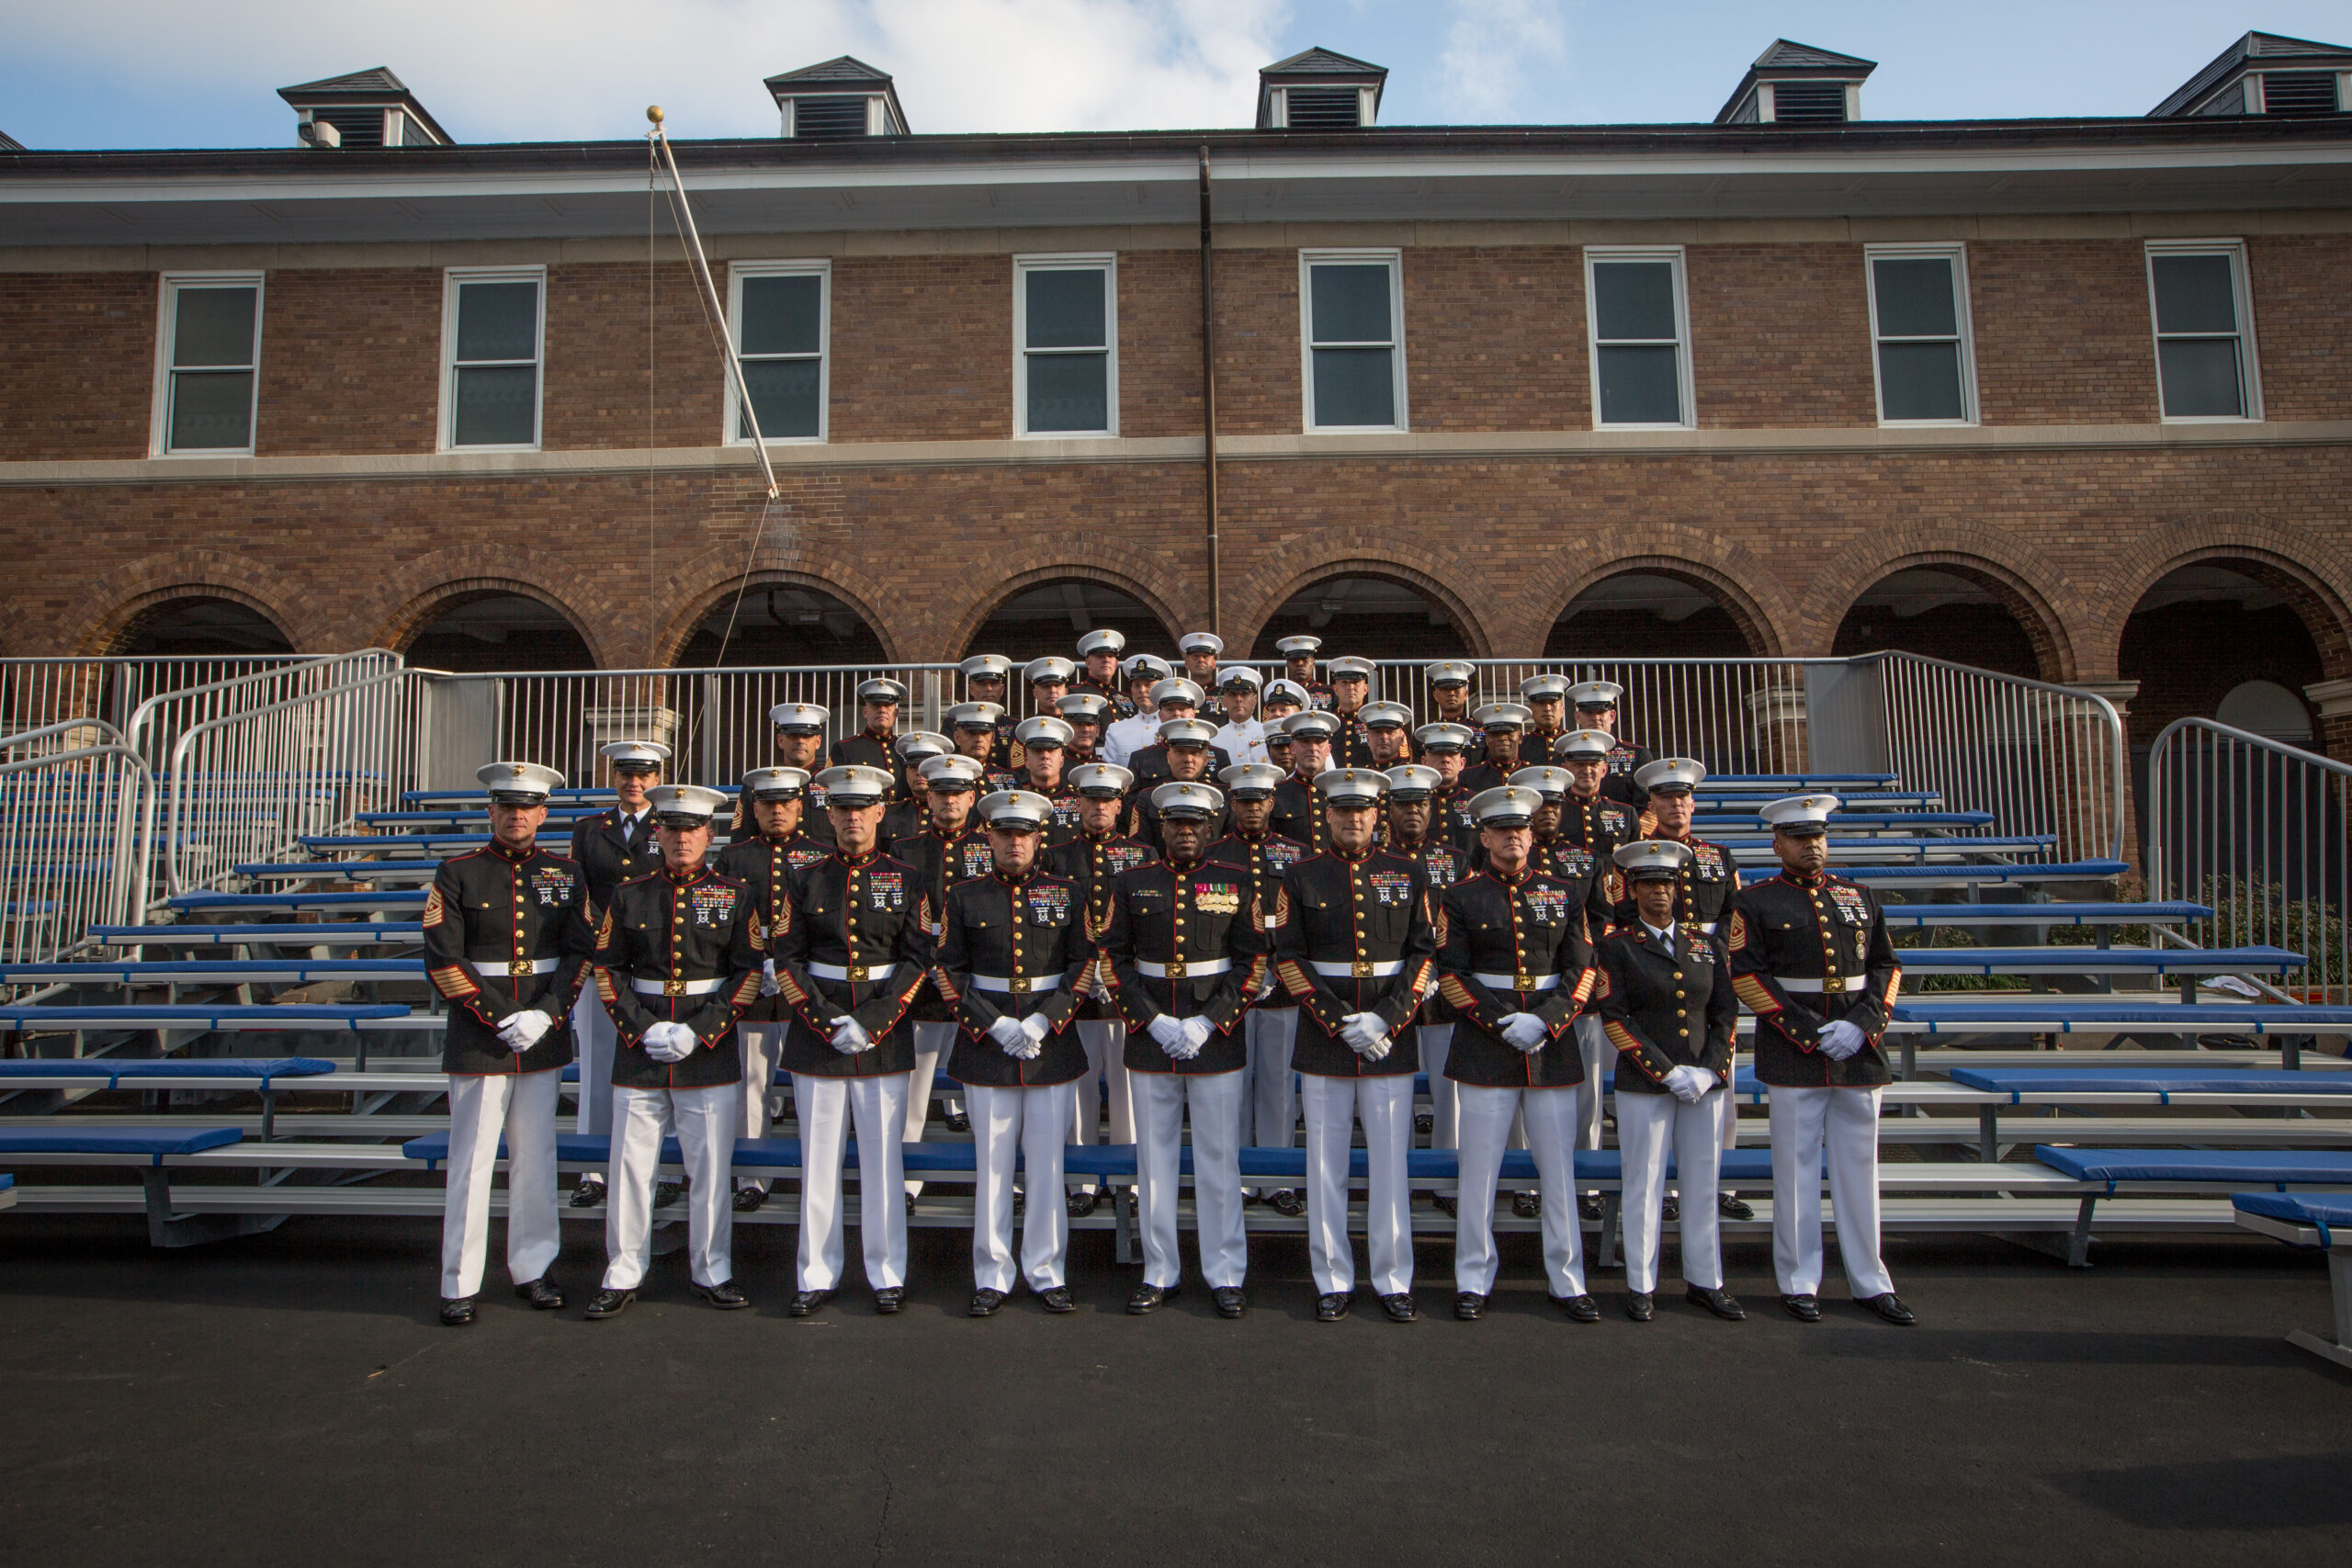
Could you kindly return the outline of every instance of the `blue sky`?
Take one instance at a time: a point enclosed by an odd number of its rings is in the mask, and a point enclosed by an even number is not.
[[[760,136],[775,130],[761,76],[849,51],[893,73],[916,130],[1079,130],[1247,125],[1253,111],[1256,67],[1316,43],[1389,66],[1386,123],[1683,121],[1710,119],[1751,59],[1777,35],[1881,62],[1863,96],[1864,116],[1880,119],[2142,114],[2247,28],[2352,42],[2352,6],[2279,0],[2244,13],[2176,0],[2097,5],[1987,0],[1962,7],[1794,0],[1771,6],[1706,0],[1642,6],[1566,0],[407,0],[395,6],[332,6],[272,0],[0,0],[0,129],[33,148],[290,145],[292,119],[276,87],[379,64],[390,65],[460,141],[636,136],[646,101],[663,101],[676,136]]]

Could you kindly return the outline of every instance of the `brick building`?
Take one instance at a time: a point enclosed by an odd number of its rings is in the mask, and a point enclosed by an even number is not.
[[[0,152],[0,483],[18,567],[0,586],[0,654],[390,646],[424,664],[475,669],[704,664],[764,664],[1066,651],[1079,626],[1118,624],[1151,647],[1207,625],[1244,649],[1305,627],[1374,654],[1831,654],[1897,647],[2102,690],[2132,704],[2137,740],[2183,712],[2215,712],[2352,757],[2352,50],[2248,33],[2144,118],[1919,123],[1864,118],[1868,62],[1783,42],[1766,51],[1711,125],[1442,129],[1380,124],[1381,69],[1318,50],[1267,69],[1253,129],[1114,135],[916,135],[887,74],[848,59],[771,78],[777,137],[675,145],[786,503],[770,510],[673,225],[639,142],[458,146],[386,71],[287,88],[298,144],[241,152]]]

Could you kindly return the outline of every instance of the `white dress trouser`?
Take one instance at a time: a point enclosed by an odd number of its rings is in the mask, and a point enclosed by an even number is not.
[[[1185,1107],[1190,1103],[1197,1234],[1203,1279],[1211,1289],[1241,1286],[1247,1271],[1247,1247],[1238,1165],[1243,1075],[1239,1069],[1217,1074],[1136,1073],[1129,1077],[1136,1110],[1145,1283],[1171,1288],[1182,1280],[1178,1222]]]
[[[1408,1156],[1412,1136],[1413,1077],[1408,1073],[1348,1078],[1308,1073],[1299,1077],[1306,1134],[1310,1262],[1318,1294],[1349,1293],[1354,1289],[1355,1270],[1348,1224],[1349,1173],[1353,1126],[1360,1119],[1365,1134],[1368,1184],[1366,1226],[1372,1285],[1383,1296],[1411,1291],[1414,1259],[1410,1229]]]
[[[1669,1154],[1677,1168],[1682,1276],[1687,1283],[1713,1289],[1722,1287],[1718,1205],[1713,1201],[1720,1168],[1721,1122],[1731,1111],[1728,1093],[1720,1087],[1689,1105],[1668,1093],[1620,1092],[1615,1098],[1623,1173],[1622,1219],[1627,1284],[1632,1292],[1654,1292],[1657,1282],[1664,1187]]]
[[[729,1180],[741,1096],[741,1085],[731,1083],[704,1088],[667,1089],[614,1087],[611,1091],[613,1130],[607,1193],[606,1241],[609,1264],[603,1281],[606,1289],[633,1290],[642,1283],[649,1264],[653,1189],[664,1137],[674,1131],[689,1183],[689,1272],[694,1283],[713,1287],[731,1280],[732,1193]]]
[[[1576,1018],[1572,1029],[1585,1069],[1585,1080],[1577,1087],[1577,1148],[1597,1150],[1602,1146],[1604,1100],[1613,1081],[1617,1053],[1608,1040],[1600,1019],[1589,1013]]]
[[[556,1114],[560,1068],[516,1075],[454,1075],[449,1077],[450,1138],[447,1161],[440,1292],[444,1298],[469,1298],[480,1292],[484,1271],[492,1179],[502,1134],[508,1145],[506,1266],[513,1282],[525,1285],[543,1276],[560,1251],[556,1189]]]
[[[1577,1099],[1574,1088],[1529,1089],[1456,1085],[1460,1111],[1455,1269],[1456,1291],[1491,1295],[1500,1262],[1492,1230],[1496,1190],[1504,1151],[1512,1139],[1515,1120],[1522,1122],[1536,1168],[1542,1197],[1542,1235],[1548,1292],[1565,1299],[1587,1293],[1581,1249],[1581,1228],[1574,1200],[1574,1157]]]
[[[764,1139],[770,1129],[775,1072],[786,1028],[782,1022],[739,1024],[738,1034],[741,1048],[743,1073],[738,1137],[741,1139]],[[734,1185],[739,1189],[754,1188],[763,1192],[769,1188],[769,1178],[738,1177]]]
[[[903,1143],[922,1143],[939,1065],[952,1050],[958,1024],[953,1021],[916,1021],[911,1024],[916,1061],[908,1083],[904,1113]],[[917,1179],[904,1182],[904,1191],[910,1196],[919,1196],[924,1184]]]
[[[593,983],[584,985],[571,1014],[579,1073],[575,1131],[586,1135],[602,1135],[611,1132],[613,1102],[606,1090],[610,1083],[616,1031]]]
[[[1246,1146],[1291,1147],[1296,1140],[1297,1094],[1292,1059],[1299,1012],[1295,1007],[1272,1008],[1259,1007],[1247,1012],[1244,1024],[1249,1064],[1246,1114],[1250,1118],[1242,1141]]]
[[[1421,1065],[1429,1078],[1432,1114],[1432,1129],[1429,1146],[1433,1149],[1451,1149],[1459,1147],[1459,1107],[1456,1083],[1443,1076],[1454,1025],[1418,1025],[1418,1043]]]
[[[1014,1283],[1012,1201],[1016,1157],[1025,1159],[1028,1193],[1020,1260],[1021,1275],[1035,1292],[1064,1284],[1068,1228],[1068,1209],[1057,1196],[1062,1185],[1064,1140],[1072,1121],[1073,1083],[1047,1087],[1009,1088],[965,1085],[964,1092],[977,1147],[973,1254],[975,1287],[1010,1292]]]
[[[854,1124],[858,1147],[863,1261],[868,1284],[876,1290],[904,1285],[907,1250],[901,1143],[910,1078],[907,1074],[843,1077],[795,1074],[792,1080],[802,1144],[801,1211],[797,1253],[798,1290],[835,1290],[842,1273],[844,1221],[842,1210],[846,1141]]]
[[[1824,1269],[1820,1213],[1820,1172],[1825,1146],[1840,1254],[1852,1294],[1858,1300],[1890,1292],[1894,1287],[1880,1256],[1881,1211],[1877,1170],[1881,1090],[1874,1088],[1774,1088],[1769,1093],[1774,1199],[1774,1264],[1782,1294],[1818,1294]]]
[[[1089,1064],[1085,1074],[1073,1082],[1073,1111],[1069,1143],[1079,1145],[1136,1143],[1137,1136],[1134,1090],[1124,1059],[1126,1026],[1116,1021],[1080,1021],[1072,1023]],[[1100,1114],[1105,1083],[1108,1087],[1108,1137],[1102,1136]],[[1089,1177],[1072,1183],[1074,1189],[1091,1191],[1099,1185]]]

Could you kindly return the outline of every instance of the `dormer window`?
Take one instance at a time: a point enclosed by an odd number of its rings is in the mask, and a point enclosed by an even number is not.
[[[1860,85],[1875,69],[1875,62],[1778,39],[1754,62],[1733,95],[1715,118],[1716,124],[1842,124],[1860,118]]]
[[[2150,112],[2149,118],[2269,116],[2304,118],[2352,112],[2352,48],[2258,32],[2249,32],[2233,42],[2229,48]]]
[[[768,78],[766,84],[781,116],[780,136],[790,141],[833,141],[908,134],[907,127],[890,75],[849,56]]]
[[[1310,131],[1343,131],[1373,127],[1386,74],[1386,69],[1317,47],[1261,69],[1257,129]]]
[[[379,68],[278,90],[281,96],[298,112],[298,141],[318,150],[365,150],[451,145],[451,141],[400,79],[386,68]]]

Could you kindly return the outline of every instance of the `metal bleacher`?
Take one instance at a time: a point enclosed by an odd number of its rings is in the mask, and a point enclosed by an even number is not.
[[[298,1214],[424,1215],[440,1212],[432,1142],[447,1135],[446,1081],[436,1069],[442,1011],[424,976],[418,912],[438,858],[486,842],[483,797],[447,780],[472,767],[420,765],[429,672],[387,669],[380,656],[293,698],[266,691],[280,721],[244,731],[234,702],[217,700],[168,747],[84,720],[0,739],[0,818],[24,830],[0,840],[1,985],[0,1167],[17,1173],[16,1213],[143,1213],[159,1246],[245,1233]],[[1886,1228],[2041,1237],[2080,1262],[2096,1235],[2229,1232],[2229,1196],[2199,1182],[2110,1183],[2036,1157],[2035,1149],[2352,1152],[2352,1079],[2342,1054],[2352,1026],[2340,959],[2193,897],[2118,896],[2134,867],[2121,855],[2120,728],[2110,749],[2045,762],[2041,798],[2006,793],[1954,743],[1904,742],[1901,767],[1726,768],[1702,788],[1697,831],[1728,847],[1746,881],[1775,874],[1758,805],[1786,792],[1837,791],[1833,869],[1872,886],[1884,901],[1906,973],[1889,1037],[1902,1062],[1881,1122]],[[287,702],[334,703],[383,722],[391,738],[327,766],[281,718]],[[969,1224],[968,1141],[933,1122],[915,1224]],[[1725,1176],[1758,1210],[1733,1235],[1769,1227],[1766,1088],[1741,1074],[1739,1145]],[[2112,709],[2086,695],[2011,681],[1985,702],[2043,704],[2001,733],[2049,733],[2061,717],[2107,746]],[[1453,1187],[1450,1153],[1417,1153],[1415,1227],[1450,1234],[1453,1222],[1427,1199]],[[789,1190],[797,1172],[797,1130],[782,1080],[783,1114],[754,1159]],[[1114,1188],[1133,1182],[1132,1153],[1098,1147],[1073,1160]],[[561,791],[544,834],[558,840],[606,796]],[[1616,1156],[1607,1147],[1580,1160],[1580,1180],[1613,1193]],[[526,738],[524,750],[576,770],[585,746]],[[602,1141],[566,1136],[563,1168],[599,1165]],[[1251,1229],[1297,1232],[1305,1222],[1253,1206]],[[1850,750],[1817,717],[1809,742],[1820,756]],[[796,1204],[773,1201],[745,1223],[793,1223]],[[1126,1232],[1125,1203],[1075,1224]],[[1750,762],[1795,754],[1782,737],[1740,753]],[[2193,1073],[2193,1089],[2151,1083],[2148,1073]],[[573,1223],[601,1223],[601,1206],[561,1211]],[[1297,1155],[1253,1150],[1269,1173]],[[2004,1076],[2054,1067],[2065,1072],[2033,1083]],[[1533,1229],[1503,1205],[1499,1228]]]

